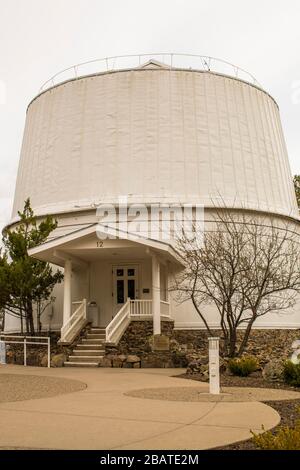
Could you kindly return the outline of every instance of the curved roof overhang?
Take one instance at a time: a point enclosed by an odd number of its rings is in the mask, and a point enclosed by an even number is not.
[[[120,249],[127,249],[126,253],[131,253],[135,256],[135,249],[142,253],[147,257],[154,255],[159,255],[162,261],[172,263],[178,270],[184,267],[183,261],[172,245],[167,242],[155,240],[96,223],[89,226],[50,240],[34,248],[27,251],[29,255],[39,260],[44,261],[63,267],[66,260],[70,260],[80,267],[87,265],[99,250],[96,245],[83,250],[84,242],[92,238],[101,246],[101,252],[107,254],[107,250],[111,250],[112,255],[116,245]],[[105,248],[104,239],[112,242]]]

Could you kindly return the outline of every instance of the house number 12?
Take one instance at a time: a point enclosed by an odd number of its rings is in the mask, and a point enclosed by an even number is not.
[[[102,248],[104,245],[103,241],[97,241],[97,248]]]

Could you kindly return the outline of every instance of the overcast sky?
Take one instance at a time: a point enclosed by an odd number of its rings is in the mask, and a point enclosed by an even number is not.
[[[300,0],[253,0],[249,2],[238,0],[31,0],[0,0],[0,159],[1,163],[0,184],[0,227],[9,220],[13,196],[27,103],[37,94],[41,84],[56,72],[77,63],[96,58],[116,55],[158,52],[176,52],[209,55],[222,58],[236,64],[252,73],[267,91],[271,93],[279,104],[293,173],[300,173],[300,134],[299,130],[300,114]]]

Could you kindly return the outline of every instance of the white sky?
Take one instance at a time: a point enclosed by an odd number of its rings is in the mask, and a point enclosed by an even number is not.
[[[238,0],[37,0],[0,0],[0,160],[1,164],[0,181],[0,227],[9,220],[27,104],[38,91],[42,83],[59,70],[80,62],[101,57],[127,54],[161,52],[176,52],[209,55],[225,59],[251,72],[264,87],[279,103],[293,173],[300,173],[300,135],[299,131],[300,113],[300,4],[299,0],[253,0],[249,2]]]

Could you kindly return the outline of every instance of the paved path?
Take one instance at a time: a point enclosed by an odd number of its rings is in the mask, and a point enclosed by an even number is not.
[[[0,421],[2,431],[0,435],[0,448],[83,449],[206,449],[246,439],[251,436],[250,429],[259,432],[263,424],[266,430],[277,425],[280,419],[276,411],[264,404],[255,401],[233,402],[191,402],[141,398],[124,395],[130,391],[151,388],[195,387],[195,382],[172,377],[172,375],[182,372],[178,369],[93,369],[73,368],[50,369],[16,366],[0,366],[0,374],[15,374],[30,375],[80,380],[88,385],[85,389],[52,397],[0,403]],[[208,390],[206,384],[198,383],[199,388],[204,394]]]

